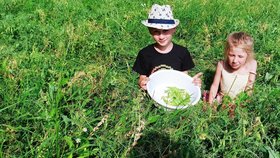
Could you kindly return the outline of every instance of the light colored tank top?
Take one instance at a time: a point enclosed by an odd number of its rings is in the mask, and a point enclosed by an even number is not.
[[[249,73],[244,75],[231,73],[227,72],[223,67],[222,71],[221,86],[221,92],[225,95],[227,95],[231,97],[231,98],[235,98],[239,93],[245,90],[248,81],[249,75]]]

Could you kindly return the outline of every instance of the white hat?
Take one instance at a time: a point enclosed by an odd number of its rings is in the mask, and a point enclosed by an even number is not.
[[[173,14],[170,6],[168,5],[163,5],[161,6],[157,4],[154,4],[151,9],[148,16],[148,20],[143,20],[142,23],[143,24],[148,27],[160,29],[170,29],[174,28],[179,24],[179,20],[173,18]]]

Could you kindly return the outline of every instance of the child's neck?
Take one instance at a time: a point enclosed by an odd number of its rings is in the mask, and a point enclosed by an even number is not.
[[[172,41],[171,43],[165,46],[161,46],[157,44],[155,44],[154,48],[160,53],[164,54],[168,53],[172,50],[173,46],[173,45]]]

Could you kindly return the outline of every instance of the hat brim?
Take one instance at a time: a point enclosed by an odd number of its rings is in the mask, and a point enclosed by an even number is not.
[[[164,29],[169,30],[167,29],[172,29],[178,26],[180,22],[178,19],[174,19],[175,23],[176,24],[164,24],[152,23],[148,23],[148,20],[143,20],[141,23],[147,27],[149,27],[159,29]]]

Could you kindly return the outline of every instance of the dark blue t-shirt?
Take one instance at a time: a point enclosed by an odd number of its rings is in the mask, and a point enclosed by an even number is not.
[[[168,69],[172,69],[180,71],[185,71],[189,70],[194,67],[194,63],[190,54],[187,48],[181,46],[173,43],[173,47],[171,51],[165,54],[164,54],[157,52],[155,48],[154,49],[154,44],[152,44],[148,46],[139,51],[135,62],[132,69],[141,75],[145,75],[148,76],[153,72],[159,69],[163,68]]]

